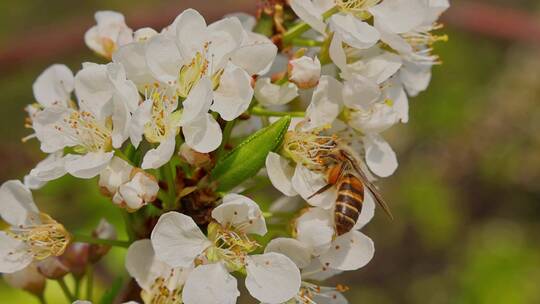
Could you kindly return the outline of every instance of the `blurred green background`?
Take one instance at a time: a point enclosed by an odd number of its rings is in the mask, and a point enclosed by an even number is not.
[[[371,263],[361,270],[336,277],[332,282],[344,282],[352,288],[347,294],[351,303],[540,303],[540,254],[538,238],[540,209],[540,45],[474,33],[463,27],[454,27],[451,22],[445,27],[451,41],[436,47],[445,64],[434,69],[432,84],[428,91],[411,100],[410,123],[397,126],[385,135],[398,154],[400,167],[395,175],[383,181],[381,190],[392,206],[396,220],[390,223],[380,212],[365,231],[376,243],[377,253]],[[62,62],[77,70],[83,61],[98,60],[83,45],[82,34],[74,40],[46,39],[47,34],[60,35],[64,32],[78,32],[70,26],[91,25],[94,11],[105,9],[119,10],[129,15],[145,19],[150,12],[168,12],[160,24],[167,24],[184,6],[194,6],[203,12],[221,10],[222,15],[242,8],[246,11],[254,11],[256,1],[129,1],[125,0],[67,1],[20,0],[0,2],[0,53],[18,47],[27,58],[14,62],[4,62],[0,72],[0,181],[22,177],[43,157],[35,140],[24,144],[19,140],[31,132],[23,127],[25,114],[22,107],[33,101],[31,86],[38,74],[51,63]],[[35,198],[41,208],[62,222],[71,231],[89,232],[103,216],[122,229],[120,212],[96,192],[96,180],[82,181],[65,177],[36,192]],[[97,274],[100,281],[96,295],[113,281],[117,273],[123,273],[123,249],[113,249],[111,254],[100,264]],[[540,16],[540,4],[535,0],[525,1],[499,0],[482,3],[524,11],[533,16]],[[34,299],[21,291],[12,289],[0,282],[0,303],[33,303]],[[56,282],[49,282],[46,295],[50,303],[64,303]],[[453,1],[455,7],[470,1]],[[43,50],[46,54],[46,59],[38,53]]]

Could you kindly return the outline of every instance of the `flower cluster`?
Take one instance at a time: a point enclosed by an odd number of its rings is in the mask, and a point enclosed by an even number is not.
[[[246,14],[233,14],[210,24],[194,9],[183,10],[172,23],[159,31],[150,28],[130,29],[121,13],[106,11],[96,13],[96,23],[83,38],[89,48],[109,62],[102,64],[87,62],[75,74],[68,66],[55,63],[38,76],[32,88],[36,102],[26,107],[31,134],[24,140],[37,139],[46,157],[20,181],[7,181],[0,189],[0,216],[10,227],[0,234],[0,270],[15,286],[37,294],[43,302],[44,279],[61,280],[68,272],[77,278],[88,276],[87,269],[115,246],[126,247],[125,269],[141,289],[134,294],[118,295],[117,302],[212,304],[235,303],[240,295],[237,278],[241,278],[249,294],[262,303],[345,303],[346,285],[322,287],[321,282],[339,273],[363,268],[374,255],[374,242],[360,231],[372,218],[377,202],[389,216],[391,212],[373,183],[394,173],[398,165],[396,154],[381,134],[392,126],[409,121],[409,98],[427,89],[433,66],[441,63],[433,51],[433,43],[446,40],[436,19],[449,7],[448,0],[292,0],[264,2],[255,18]],[[30,193],[67,174],[83,179],[97,178],[100,192],[126,213],[127,241],[116,240],[115,229],[103,221],[91,236],[71,235],[62,225],[37,209]],[[271,205],[254,202],[260,181],[266,179],[284,196]],[[80,300],[64,285],[69,302],[90,303]],[[294,203],[299,195],[308,205]]]

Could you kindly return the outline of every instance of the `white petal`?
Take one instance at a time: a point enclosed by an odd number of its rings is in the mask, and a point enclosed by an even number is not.
[[[408,92],[410,96],[416,96],[421,92],[426,90],[431,80],[431,66],[427,65],[416,64],[411,62],[406,62],[400,73],[400,78]]]
[[[113,123],[112,138],[112,144],[114,148],[120,148],[127,139],[129,135],[131,120],[131,116],[129,106],[123,99],[120,95],[115,93],[113,100],[113,112],[112,119]]]
[[[98,175],[108,164],[114,155],[114,152],[93,152],[83,155],[79,155],[69,154],[65,156],[65,167],[67,172],[72,175],[79,178],[87,179],[92,178]]]
[[[223,197],[223,203],[215,208],[212,212],[212,217],[224,226],[232,225],[232,226],[237,228],[246,233],[252,234],[265,235],[267,231],[265,220],[259,207],[254,201],[249,198],[242,195],[231,193]]]
[[[182,299],[185,304],[235,304],[240,294],[237,287],[237,280],[231,275],[228,272],[220,262],[216,264],[202,265],[195,268],[190,274],[183,289]]]
[[[381,91],[377,83],[361,75],[356,74],[351,76],[346,82],[343,89],[343,97],[345,105],[350,108],[359,110],[366,109],[370,105],[379,99],[381,95]]]
[[[302,270],[302,278],[305,280],[325,281],[328,279],[342,273],[342,271],[327,267],[322,264],[318,258],[312,260],[312,263]]]
[[[226,64],[232,54],[242,43],[245,37],[243,28],[240,22],[237,18],[225,18],[215,22],[208,26],[209,36],[209,43],[208,50],[206,57],[210,59],[212,71],[216,71],[226,66]]]
[[[158,147],[150,150],[145,154],[141,167],[143,169],[155,169],[159,168],[165,164],[170,160],[174,153],[176,142],[175,137],[177,137],[173,134],[166,138],[160,143]]]
[[[29,253],[25,243],[23,241],[14,239],[8,236],[4,231],[0,231],[0,273],[12,273],[23,269],[29,265],[33,260],[33,255]]]
[[[335,290],[331,290],[323,292],[319,293],[314,293],[313,301],[318,304],[347,304],[349,303],[345,297],[344,298],[343,294]]]
[[[307,56],[303,56],[296,59],[291,60],[289,64],[290,70],[290,78],[291,82],[297,84],[299,88],[311,88],[317,85],[319,80],[321,76],[321,63],[317,57],[313,58]]]
[[[57,179],[61,177],[67,173],[65,169],[65,162],[63,158],[63,152],[58,152],[49,155],[34,168],[30,172],[26,177],[25,175],[24,183],[28,188],[33,189],[38,189],[45,185],[49,181]]]
[[[316,256],[326,251],[330,246],[334,234],[333,219],[332,220],[333,215],[331,211],[326,210],[319,208],[310,208],[297,219],[296,224],[297,239],[301,242],[309,246],[313,249],[313,254]]]
[[[250,103],[253,96],[253,89],[251,86],[251,77],[242,69],[229,62],[221,77],[219,86],[214,93],[214,101],[210,109],[213,111],[218,112],[225,121],[230,121],[236,118],[248,109]]]
[[[188,267],[192,266],[195,259],[211,244],[202,232],[197,226],[191,217],[185,215],[177,212],[169,212],[162,215],[159,219],[151,234],[152,243],[157,257],[161,260],[174,267]]]
[[[395,153],[390,146],[381,136],[377,135],[369,135],[364,138],[364,143],[366,151],[366,163],[371,171],[377,175],[381,177],[388,177],[394,173],[398,166],[397,158]]]
[[[271,83],[271,79],[266,77],[262,77],[257,79],[254,90],[254,94],[256,98],[261,104],[266,106],[281,105],[288,103],[298,96],[298,90],[297,86],[292,83],[288,83],[281,85]]]
[[[246,287],[252,296],[260,301],[271,304],[277,304],[285,302],[294,297],[299,291],[301,280],[300,272],[292,260],[281,254],[272,252],[259,255],[248,256],[246,268],[247,273],[246,282]]]
[[[326,25],[323,20],[322,15],[323,11],[319,8],[315,6],[311,0],[292,0],[290,3],[291,7],[296,14],[301,19],[308,24],[314,29],[320,33],[325,34]]]
[[[387,99],[391,100],[393,104],[393,108],[397,115],[399,120],[404,123],[407,123],[409,118],[409,105],[408,98],[402,85],[398,81],[392,80],[385,89],[385,93],[387,97]]]
[[[351,111],[350,119],[348,123],[351,127],[366,134],[379,133],[386,130],[398,122],[400,118],[395,108],[385,103],[375,103],[366,111]]]
[[[422,24],[429,12],[426,5],[424,4],[422,0],[386,0],[368,10],[374,16],[376,23],[380,24],[385,29],[393,33],[405,33],[410,31],[416,27]]]
[[[155,82],[154,78],[151,73],[145,57],[146,53],[146,43],[132,42],[134,43],[127,44],[119,48],[113,55],[113,62],[121,63],[124,67],[126,72],[127,78],[133,81],[140,89],[144,89],[144,84],[151,84]]]
[[[9,180],[0,186],[0,215],[4,221],[13,226],[17,226],[30,224],[38,219],[39,211],[33,200],[32,194],[19,180]]]
[[[292,184],[294,188],[310,205],[327,209],[332,208],[337,198],[337,192],[334,186],[326,191],[312,197],[311,196],[328,184],[325,176],[317,172],[312,171],[301,165],[297,165],[292,180]]]
[[[246,31],[252,31],[257,21],[255,17],[249,14],[241,12],[236,12],[238,13],[233,13],[225,15],[224,17],[235,18],[239,20],[242,25],[243,29]]]
[[[114,89],[109,79],[106,65],[90,64],[85,64],[81,70],[75,75],[75,88],[81,110],[91,112],[96,116],[98,120],[103,120],[112,113],[112,109],[111,100],[114,93]]]
[[[73,112],[73,110],[65,107],[55,106],[48,107],[36,114],[33,119],[33,127],[36,133],[36,136],[41,143],[40,147],[43,152],[48,153],[53,153],[61,150],[67,146],[73,146],[78,143],[70,136],[65,136],[67,134],[55,128],[56,125],[61,125],[64,119]]]
[[[248,32],[247,35],[247,40],[237,49],[231,54],[231,61],[236,65],[242,68],[250,75],[263,74],[273,62],[276,56],[278,49],[267,37],[260,34]]]
[[[327,126],[333,123],[341,111],[343,100],[342,92],[343,88],[342,84],[331,76],[323,75],[320,79],[319,83],[314,92],[311,102],[306,111],[306,118],[308,119],[308,123],[303,127],[304,131]]]
[[[338,35],[333,35],[331,43],[329,49],[329,55],[332,60],[337,67],[346,75],[347,75],[347,60],[345,52],[343,48],[343,42],[340,36]]]
[[[379,55],[356,62],[362,66],[355,68],[355,72],[356,72],[374,81],[378,84],[383,83],[398,72],[402,65],[402,60],[398,55],[387,52],[382,53],[384,54]]]
[[[273,186],[284,194],[288,196],[296,196],[298,193],[295,191],[291,182],[294,172],[294,167],[291,166],[285,158],[283,158],[278,154],[273,152],[269,152],[266,158],[266,168],[268,176]]]
[[[205,44],[208,40],[209,35],[204,17],[194,9],[186,9],[175,20],[173,24],[176,31],[176,41],[183,57],[190,61],[194,57],[197,52],[202,52]]]
[[[153,103],[152,99],[147,99],[136,109],[132,116],[129,128],[129,135],[131,142],[136,149],[142,140],[142,137],[144,133],[144,129],[146,124],[151,120],[151,114]]]
[[[264,253],[273,252],[282,254],[290,258],[300,269],[306,267],[311,263],[312,257],[312,249],[307,245],[295,239],[291,238],[275,238],[268,243],[265,249]]]
[[[150,289],[156,278],[162,277],[166,278],[170,277],[171,273],[175,272],[175,281],[172,285],[182,286],[186,278],[187,271],[180,268],[173,269],[168,265],[160,260],[156,259],[154,251],[150,239],[145,239],[143,240],[139,240],[130,245],[126,254],[125,262],[125,266],[128,272],[137,282],[143,289]],[[181,275],[182,271],[185,274]]]
[[[42,105],[46,107],[48,106],[55,105],[67,106],[70,99],[70,95],[74,88],[74,77],[72,71],[67,66],[59,64],[54,64],[41,73],[33,84],[33,91],[35,99]]]
[[[320,260],[324,266],[345,271],[356,270],[366,265],[373,258],[375,249],[373,241],[370,238],[358,231],[354,230],[336,238],[328,251],[321,255]]]
[[[45,288],[46,283],[46,279],[38,270],[37,265],[32,264],[16,272],[3,274],[3,277],[6,283],[13,288],[18,289],[22,289],[34,293],[43,292]]]
[[[184,63],[183,59],[175,42],[171,37],[162,34],[152,37],[148,42],[145,55],[148,68],[154,77],[160,81],[167,84],[172,85],[176,83],[178,78],[179,72]]]
[[[203,77],[205,78],[200,79],[193,89],[190,92],[186,99],[183,103],[183,110],[181,119],[180,124],[183,125],[199,120],[207,113],[210,108],[213,96],[212,91],[212,84],[208,77]]]
[[[198,152],[204,153],[208,153],[217,149],[221,143],[222,139],[222,134],[220,126],[211,114],[207,113],[195,121],[183,126],[183,132],[186,142],[190,147]]]
[[[139,102],[139,94],[136,86],[132,81],[127,79],[126,72],[122,64],[115,62],[107,64],[107,70],[108,76],[115,90],[113,97],[118,99],[125,103],[131,113],[137,108]]]
[[[335,14],[330,19],[330,25],[333,31],[340,36],[343,41],[352,47],[359,49],[366,49],[372,47],[380,38],[379,32],[373,27],[367,23],[360,20],[349,14],[345,15]]]

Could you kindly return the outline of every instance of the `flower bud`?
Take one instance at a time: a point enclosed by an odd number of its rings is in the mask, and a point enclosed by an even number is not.
[[[14,288],[22,289],[33,294],[37,296],[42,296],[45,288],[46,283],[46,279],[38,272],[37,268],[34,264],[30,264],[30,265],[23,269],[19,271],[12,273],[7,273],[3,275],[5,280],[7,284]]]
[[[99,186],[102,193],[112,198],[117,191],[119,187],[130,180],[131,174],[134,168],[129,163],[118,157],[114,157],[108,166],[101,172],[99,180]]]
[[[158,34],[155,30],[149,27],[145,27],[140,29],[139,29],[134,32],[134,41],[140,42],[145,41]]]
[[[122,185],[118,189],[118,191],[113,198],[113,202],[131,212],[135,211],[147,204],[155,200],[159,191],[159,186],[157,180],[153,175],[149,174],[144,171],[139,169],[133,171],[134,175],[130,181]]]
[[[99,224],[97,228],[92,232],[92,236],[101,239],[107,239],[112,240],[116,239],[117,235],[115,227],[106,220],[102,219]],[[107,254],[111,247],[111,246],[107,245],[95,244],[91,244],[89,248],[89,252],[88,256],[90,263],[97,263],[101,258]]]
[[[305,56],[299,58],[293,59],[289,62],[289,80],[297,85],[300,89],[307,89],[315,87],[318,83],[321,75],[321,64],[318,57],[312,58]]]
[[[211,161],[210,155],[207,153],[201,153],[194,150],[185,143],[181,145],[179,153],[180,157],[187,162],[187,163],[196,167],[201,167],[205,165],[210,163]]]
[[[88,264],[88,260],[89,250],[90,245],[85,243],[71,243],[68,247],[62,256],[59,257],[59,259],[62,263],[68,267],[75,278],[81,278],[84,276],[86,268]]]
[[[48,279],[57,280],[69,273],[69,268],[65,264],[60,261],[58,257],[50,257],[37,263],[36,264],[38,272]]]

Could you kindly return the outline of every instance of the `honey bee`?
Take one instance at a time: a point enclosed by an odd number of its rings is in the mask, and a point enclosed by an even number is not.
[[[322,193],[335,186],[337,190],[337,197],[334,212],[334,222],[336,234],[340,236],[352,230],[358,220],[364,200],[366,188],[373,194],[375,200],[391,220],[393,217],[391,211],[373,183],[368,178],[361,168],[360,163],[350,150],[349,146],[343,143],[341,139],[336,136],[329,136],[293,131],[289,131],[286,141],[285,150],[292,156],[294,160],[301,163],[311,170],[322,172],[326,175],[327,184],[309,197],[310,198]]]

